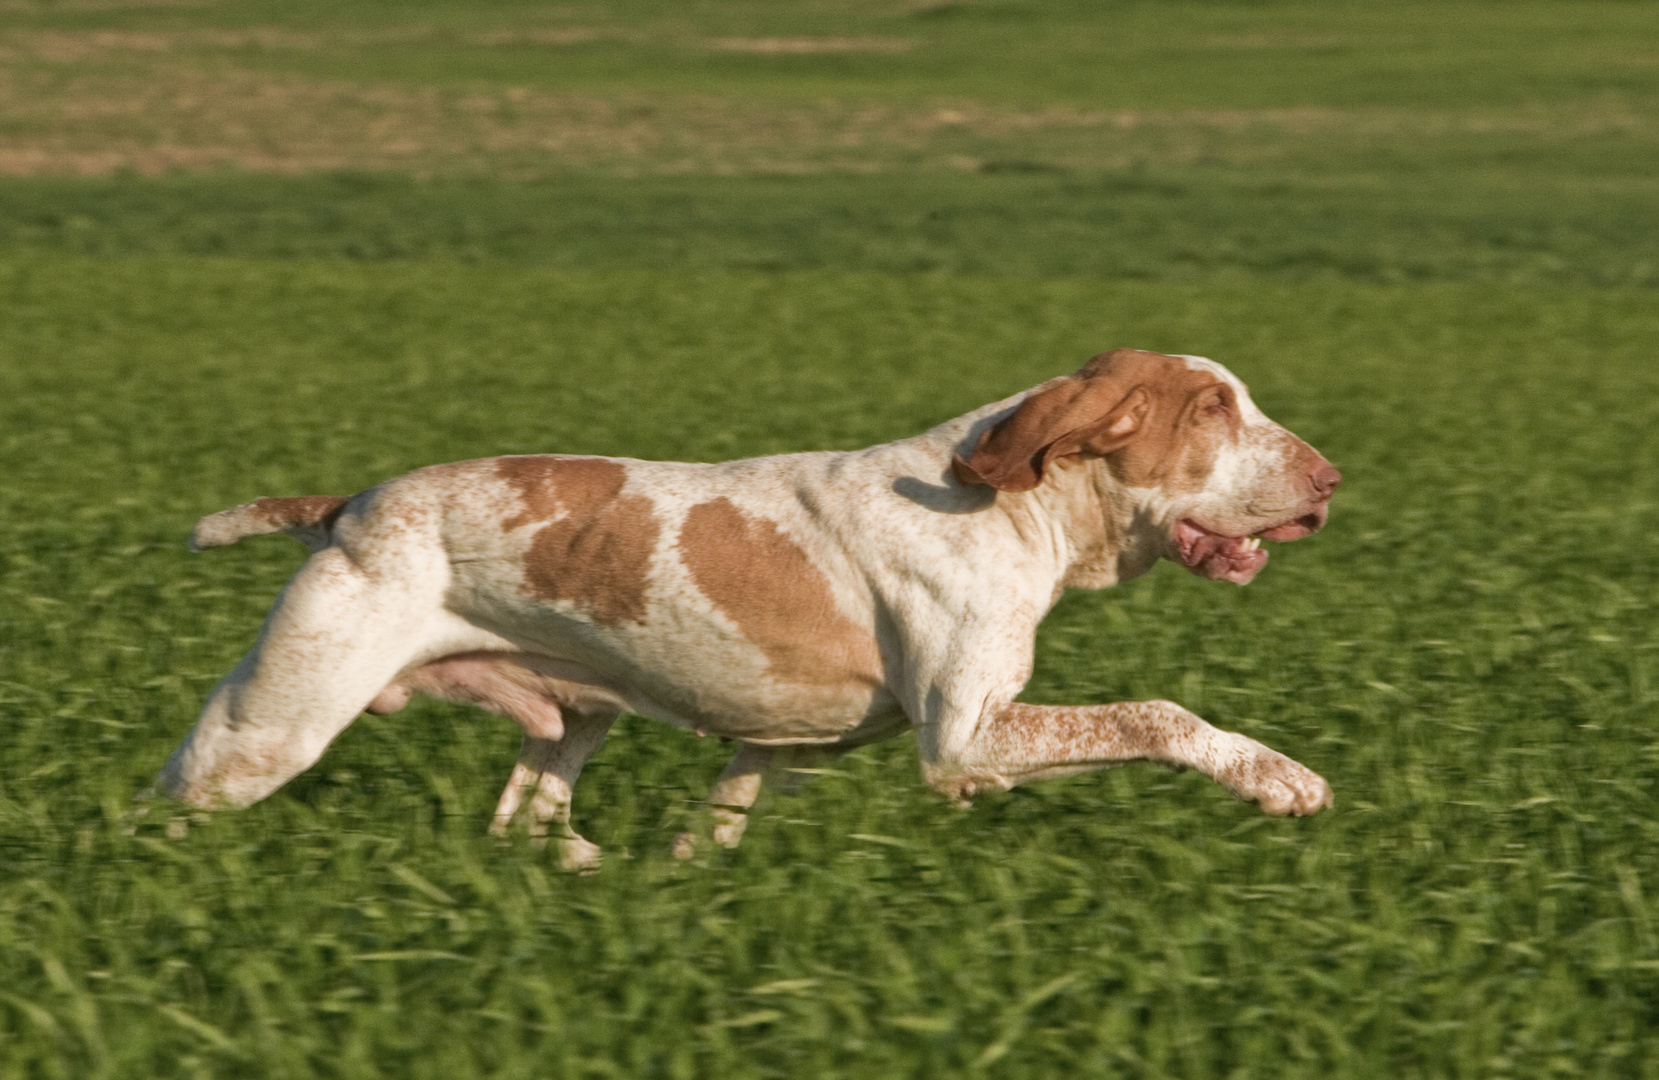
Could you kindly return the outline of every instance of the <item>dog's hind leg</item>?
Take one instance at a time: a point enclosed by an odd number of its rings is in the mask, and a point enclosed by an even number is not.
[[[549,756],[557,746],[556,741],[528,735],[523,736],[518,757],[499,799],[489,831],[492,836],[505,837],[519,813],[525,796],[536,790]]]
[[[254,647],[215,688],[191,732],[174,752],[157,779],[160,792],[201,808],[238,807],[257,802],[316,761],[327,746],[407,665],[452,649],[468,630],[441,609],[449,567],[438,545],[408,545],[368,564],[336,546],[314,554],[289,583],[273,607]]]
[[[599,868],[601,849],[575,832],[570,823],[572,791],[583,767],[602,744],[617,713],[564,713],[564,736],[556,741],[527,735],[522,743],[519,758],[498,803],[491,831],[492,835],[505,837],[529,793],[529,832],[539,841],[552,840],[562,869],[590,872]]]

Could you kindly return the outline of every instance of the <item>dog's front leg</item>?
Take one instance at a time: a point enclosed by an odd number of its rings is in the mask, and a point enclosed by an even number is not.
[[[765,774],[778,751],[772,748],[744,744],[718,778],[705,803],[710,827],[707,833],[719,846],[731,848],[737,847],[746,828],[749,810],[759,796]],[[700,837],[697,830],[689,830],[678,835],[672,845],[672,854],[678,859],[690,859],[697,853]]]
[[[1044,706],[1007,702],[987,705],[966,737],[923,739],[923,770],[930,785],[961,804],[984,791],[1005,790],[1021,782],[1142,760],[1198,770],[1269,814],[1303,816],[1330,807],[1333,795],[1326,781],[1304,766],[1246,736],[1217,729],[1184,708],[1166,700],[1086,706]]]

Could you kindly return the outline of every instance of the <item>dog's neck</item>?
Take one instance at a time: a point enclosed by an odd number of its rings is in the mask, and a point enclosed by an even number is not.
[[[982,487],[961,485],[949,469],[952,454],[969,456],[983,433],[1015,410],[1026,395],[1021,393],[954,419],[915,439],[927,445],[929,457],[939,459],[946,484],[963,488],[965,494],[985,501],[984,512],[1003,514],[1032,549],[1049,553],[1055,573],[1055,599],[1065,587],[1102,589],[1147,573],[1167,551],[1166,512],[1158,493],[1130,487],[1115,476],[1104,459],[1068,459],[1051,463],[1038,487],[1026,492],[994,492]]]
[[[1014,521],[1022,533],[1044,535],[1056,557],[1057,587],[1098,589],[1112,586],[1149,572],[1168,547],[1154,493],[1130,488],[1117,479],[1103,459],[1068,459],[1051,464],[1039,486],[1027,492],[1002,492],[997,495],[996,509]]]

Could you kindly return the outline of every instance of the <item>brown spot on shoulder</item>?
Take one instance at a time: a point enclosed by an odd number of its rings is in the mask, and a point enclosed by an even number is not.
[[[773,676],[791,684],[842,685],[851,680],[876,685],[883,679],[880,652],[872,634],[852,622],[835,604],[829,580],[801,548],[772,521],[747,514],[724,496],[693,506],[687,514],[677,541],[682,560],[700,591],[764,653]]]
[[[600,623],[643,622],[650,563],[660,529],[651,501],[643,496],[621,494],[627,478],[626,465],[610,459],[536,455],[499,458],[495,474],[515,490],[521,503],[518,512],[503,522],[505,531],[542,521],[524,557],[524,586],[533,595],[546,600],[569,603]]]

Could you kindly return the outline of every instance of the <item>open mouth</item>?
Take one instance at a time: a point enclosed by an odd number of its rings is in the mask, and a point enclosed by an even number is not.
[[[1173,537],[1181,563],[1194,573],[1209,579],[1230,581],[1241,585],[1249,582],[1267,563],[1270,554],[1260,546],[1260,540],[1289,541],[1310,535],[1323,525],[1323,514],[1315,512],[1247,536],[1230,536],[1209,530],[1190,519],[1183,519],[1175,526]]]

